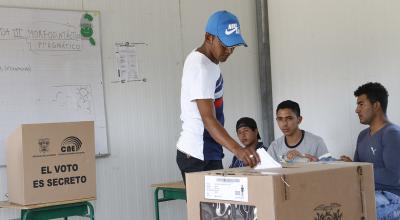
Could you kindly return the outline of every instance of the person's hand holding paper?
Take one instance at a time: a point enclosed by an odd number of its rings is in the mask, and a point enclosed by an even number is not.
[[[257,152],[260,158],[260,162],[255,168],[255,169],[259,169],[276,168],[281,168],[282,166],[281,164],[276,161],[263,149],[258,149]]]

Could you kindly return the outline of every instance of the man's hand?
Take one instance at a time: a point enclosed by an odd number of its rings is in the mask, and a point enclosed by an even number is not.
[[[295,150],[290,150],[286,155],[286,156],[288,160],[292,160],[296,158],[297,157],[302,157],[302,158],[304,157],[303,154],[302,155],[299,151]]]
[[[260,164],[260,159],[258,154],[254,149],[250,148],[240,148],[235,152],[234,152],[236,156],[237,157],[247,165],[251,167],[255,167],[259,162]]]
[[[215,110],[213,100],[209,99],[197,99],[196,102],[203,122],[206,129],[210,134],[215,141],[225,147],[237,156],[241,160],[251,167],[256,166],[260,161],[259,156],[254,149],[247,149],[243,148],[234,140],[217,120],[215,117]]]
[[[310,162],[317,162],[318,160],[318,158],[314,156],[309,154],[305,154],[304,157],[309,159]]]
[[[348,162],[352,162],[352,159],[349,157],[344,155],[343,154],[340,158],[341,161]]]

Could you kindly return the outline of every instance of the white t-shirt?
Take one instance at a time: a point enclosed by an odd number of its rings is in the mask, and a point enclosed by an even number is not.
[[[178,150],[201,160],[215,160],[222,159],[223,155],[221,145],[217,144],[205,130],[204,125],[195,100],[200,99],[213,99],[216,112],[216,118],[223,126],[224,120],[222,111],[223,105],[223,81],[219,65],[214,63],[207,57],[203,54],[194,50],[186,58],[183,69],[181,93],[181,113],[180,117],[182,122],[182,130],[177,145]]]
[[[329,152],[322,138],[318,136],[306,131],[302,131],[304,135],[300,142],[295,146],[290,147],[286,144],[285,137],[286,136],[282,136],[271,143],[268,149],[268,153],[277,161],[280,162],[283,156],[287,155],[288,152],[292,150],[296,150],[303,154],[309,154],[318,158]]]

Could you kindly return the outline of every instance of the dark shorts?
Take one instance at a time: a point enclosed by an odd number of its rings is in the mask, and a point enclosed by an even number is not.
[[[190,156],[178,150],[177,151],[176,161],[181,172],[182,178],[186,184],[185,173],[196,172],[212,170],[223,169],[223,167],[222,160],[209,160],[203,161],[199,159]]]

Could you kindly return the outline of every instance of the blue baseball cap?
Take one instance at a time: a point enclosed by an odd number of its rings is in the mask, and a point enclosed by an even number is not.
[[[229,47],[242,45],[248,47],[240,33],[240,26],[239,21],[237,17],[231,13],[225,10],[221,11],[218,11],[211,15],[206,26],[205,31],[208,33],[218,37],[221,42],[226,46]]]

